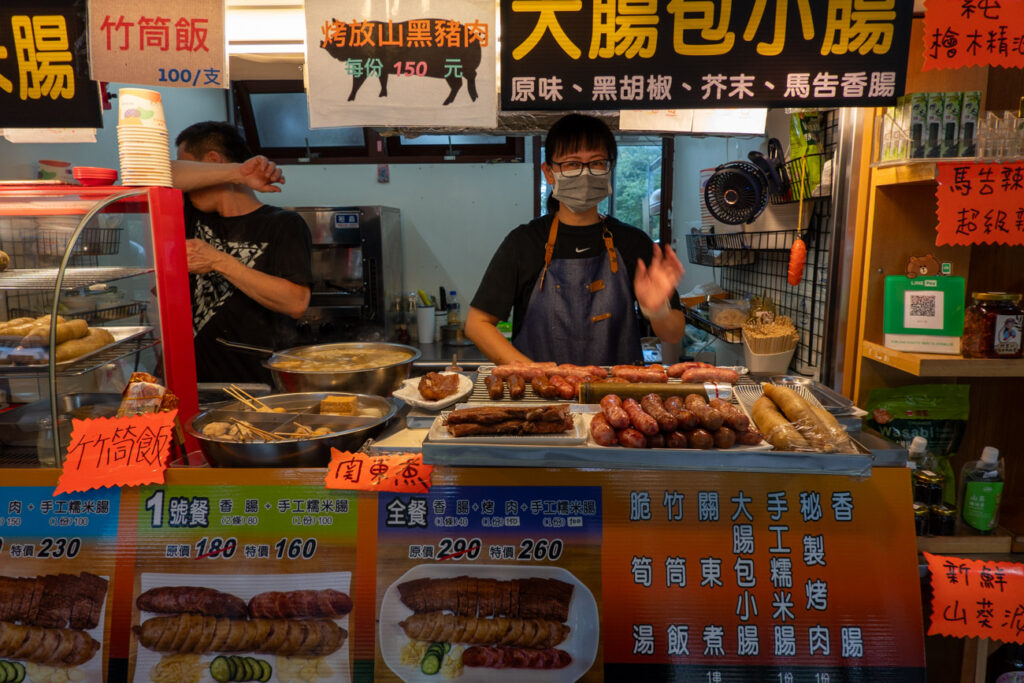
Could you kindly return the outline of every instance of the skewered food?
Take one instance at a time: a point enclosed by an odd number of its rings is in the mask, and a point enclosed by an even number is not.
[[[450,579],[419,579],[398,584],[401,602],[415,612],[451,611],[460,616],[488,617],[498,616],[551,619],[561,621],[567,621],[573,590],[572,584],[554,579],[533,578],[502,580],[461,576]]]
[[[251,616],[259,618],[328,618],[333,619],[342,617],[352,610],[352,600],[347,594],[331,589],[323,590],[301,590],[285,592],[268,592],[257,594],[248,602],[248,611]]]
[[[163,586],[150,589],[139,595],[135,603],[139,610],[168,614],[193,613],[209,616],[243,618],[249,613],[244,601],[234,595],[209,588],[193,586]]]
[[[0,620],[37,626],[60,628],[68,626],[73,629],[90,629],[96,627],[106,598],[108,580],[83,571],[79,576],[64,574],[26,578],[0,577]]]
[[[421,378],[418,387],[419,393],[425,400],[434,401],[441,400],[458,392],[459,375],[454,373],[444,374],[433,372],[429,372]]]
[[[179,653],[238,652],[255,652],[274,655],[315,657],[328,655],[340,649],[347,636],[347,632],[330,619],[291,620],[287,619],[233,619],[185,613],[172,616],[154,617],[132,628],[142,646],[155,651]]]
[[[82,630],[19,625],[0,620],[0,656],[53,666],[77,666],[91,660],[99,648],[101,644]]]
[[[567,625],[551,620],[496,617],[488,619],[435,612],[413,614],[398,624],[409,638],[437,642],[453,642],[473,644],[496,644],[544,649],[553,647],[564,641],[568,636],[570,629]]]
[[[462,657],[463,664],[468,667],[486,667],[499,669],[508,668],[520,668],[550,670],[564,668],[572,663],[572,657],[564,650],[552,648],[546,649],[537,649],[501,646],[473,646],[466,649]]]

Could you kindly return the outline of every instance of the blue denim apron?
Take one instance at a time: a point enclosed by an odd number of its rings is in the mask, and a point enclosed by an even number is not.
[[[639,327],[634,310],[634,299],[626,268],[620,267],[621,255],[614,246],[611,234],[602,222],[603,238],[607,253],[591,258],[569,259],[552,259],[559,221],[554,217],[545,249],[545,266],[531,294],[523,324],[513,343],[517,349],[535,361],[552,361],[563,363],[609,365],[639,362],[642,358]]]

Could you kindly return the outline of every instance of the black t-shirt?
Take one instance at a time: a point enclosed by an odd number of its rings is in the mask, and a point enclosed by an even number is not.
[[[507,235],[492,258],[470,306],[507,321],[509,313],[513,313],[513,339],[520,332],[533,288],[543,268],[545,248],[554,214],[547,214],[516,228]],[[601,223],[585,226],[572,226],[560,222],[552,259],[590,258],[596,255],[608,256],[602,236]],[[620,264],[626,267],[631,292],[634,280],[637,260],[642,258],[645,264],[650,264],[654,243],[645,232],[609,216],[604,221],[612,236],[614,245],[623,258]],[[670,297],[672,308],[680,309],[678,297]]]
[[[217,272],[190,276],[198,382],[271,382],[270,372],[261,366],[259,357],[230,349],[217,342],[216,337],[281,350],[294,346],[298,343],[295,322],[289,316],[271,311],[246,295]],[[226,217],[202,212],[185,201],[186,238],[199,238],[235,258],[248,267],[305,286],[311,285],[311,239],[308,226],[297,213],[266,205],[248,214],[235,217]]]

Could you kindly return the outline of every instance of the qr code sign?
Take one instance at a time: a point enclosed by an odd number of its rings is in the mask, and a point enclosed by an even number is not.
[[[926,317],[931,318],[936,316],[936,298],[932,295],[917,295],[911,294],[909,298],[910,300],[909,312],[912,317]]]

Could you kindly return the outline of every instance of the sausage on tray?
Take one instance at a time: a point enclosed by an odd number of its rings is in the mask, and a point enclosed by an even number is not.
[[[630,448],[646,448],[646,437],[642,433],[631,427],[617,431],[617,437],[620,444],[625,447]]]
[[[698,428],[686,433],[686,437],[690,448],[705,450],[713,448],[714,444],[714,439],[711,433],[704,429]]]
[[[711,407],[719,411],[722,415],[724,420],[724,424],[737,432],[743,432],[747,430],[750,424],[750,420],[744,413],[731,403],[721,398],[715,398],[708,402]]]
[[[558,390],[551,383],[545,375],[541,375],[531,378],[531,385],[535,393],[537,393],[540,397],[548,399],[557,398],[558,396]]]
[[[653,417],[658,422],[660,431],[669,432],[678,428],[678,420],[665,407],[660,396],[656,394],[652,393],[641,398],[641,406],[643,410]]]
[[[626,399],[623,403],[623,407],[627,414],[633,427],[646,436],[650,436],[659,432],[659,426],[655,418],[646,413],[634,399]]]
[[[623,408],[621,399],[616,394],[608,394],[601,399],[600,404],[603,413],[609,424],[616,429],[623,429],[630,426],[630,420],[628,415]]]
[[[677,428],[682,431],[688,431],[697,428],[700,424],[699,418],[692,412],[685,408],[684,398],[680,396],[671,396],[665,399],[663,403],[665,407],[677,420]]]
[[[683,372],[681,376],[681,381],[685,383],[690,382],[717,382],[735,384],[739,376],[737,372],[728,368],[708,367],[702,367],[700,368],[691,368]]]
[[[665,435],[659,432],[659,433],[647,437],[647,448],[666,448],[666,442]]]
[[[715,409],[710,407],[706,401],[702,396],[695,394],[689,394],[685,400],[685,405],[687,409],[696,414],[700,421],[701,427],[709,432],[713,432],[722,427],[724,420],[721,413]]]
[[[510,399],[518,400],[522,399],[525,393],[525,379],[516,373],[507,377],[506,382],[508,385]]]
[[[737,443],[744,445],[759,445],[764,439],[763,434],[756,428],[751,424],[746,431],[737,432]]]
[[[504,391],[504,382],[502,378],[492,374],[484,377],[484,381],[490,400],[499,400],[502,398]]]
[[[590,432],[595,442],[601,446],[610,446],[614,445],[618,442],[616,432],[603,413],[596,413],[590,423]]]
[[[723,426],[712,434],[715,447],[719,449],[727,449],[732,447],[735,445],[737,436],[735,431],[727,426]]]
[[[668,433],[665,437],[667,448],[682,449],[688,448],[688,442],[685,434],[677,430]]]
[[[711,367],[715,367],[712,365],[707,363],[696,361],[689,361],[673,364],[667,368],[666,373],[669,377],[681,377],[685,371],[692,368]]]
[[[550,377],[550,383],[555,388],[558,397],[564,400],[568,400],[573,398],[576,396],[576,392],[572,385],[564,378],[558,375],[554,375]]]

